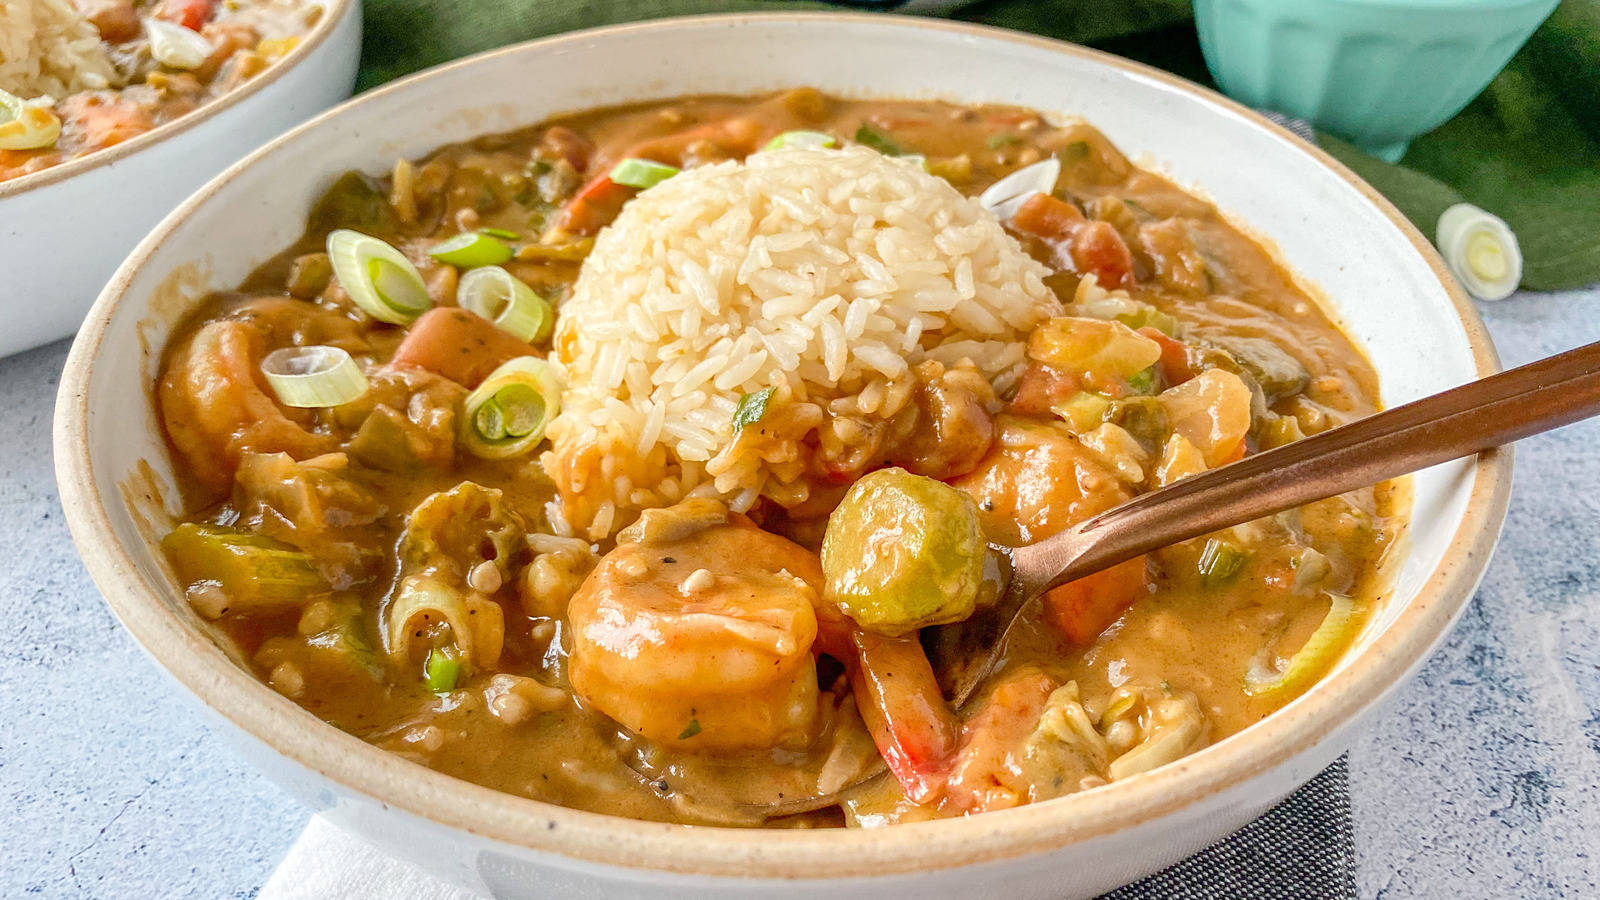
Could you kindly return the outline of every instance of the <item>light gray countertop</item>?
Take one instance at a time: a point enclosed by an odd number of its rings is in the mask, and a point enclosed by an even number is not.
[[[196,707],[122,632],[87,578],[67,535],[53,483],[49,431],[64,342],[0,361],[0,596],[8,633],[0,645],[0,788],[10,823],[0,831],[0,897],[241,897],[255,894],[308,816],[279,789],[243,765],[202,721]],[[1351,752],[1350,775],[1362,897],[1600,897],[1600,500],[1600,422],[1589,422],[1524,442],[1517,451],[1516,481],[1505,535],[1483,587],[1454,632]],[[1557,295],[1524,295],[1482,308],[1507,366],[1600,339],[1600,289]]]

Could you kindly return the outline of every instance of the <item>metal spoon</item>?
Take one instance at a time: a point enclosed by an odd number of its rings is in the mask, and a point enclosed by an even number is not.
[[[1597,342],[1405,404],[1152,491],[1035,544],[1014,548],[995,547],[1010,564],[1010,580],[999,602],[985,615],[951,626],[933,642],[933,664],[954,706],[966,704],[1003,655],[1011,629],[1045,591],[1147,552],[1492,448],[1600,414],[1600,346]]]
[[[999,601],[986,612],[964,622],[942,627],[929,644],[931,661],[954,708],[964,707],[1003,656],[1012,629],[1045,591],[1150,551],[1485,450],[1600,414],[1600,346],[1598,342],[1394,408],[1149,492],[1040,542],[1016,548],[991,545],[1008,581]],[[741,804],[741,810],[773,817],[829,807],[865,781],[885,775],[881,769],[833,793],[760,805]]]

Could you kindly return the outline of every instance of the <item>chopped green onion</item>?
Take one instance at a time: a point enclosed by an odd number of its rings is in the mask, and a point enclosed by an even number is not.
[[[1205,585],[1212,588],[1218,587],[1226,583],[1239,573],[1246,561],[1247,555],[1245,551],[1233,544],[1216,538],[1207,539],[1198,563],[1198,570]]]
[[[737,434],[745,427],[761,420],[766,414],[770,400],[776,390],[772,386],[742,396],[737,404],[732,421],[733,434]]]
[[[997,149],[1022,143],[1022,138],[1011,133],[1001,132],[990,136],[986,142],[986,146],[990,149]]]
[[[858,129],[854,137],[855,142],[889,156],[901,156],[905,151],[884,132],[869,123],[863,123]]]
[[[495,459],[512,457],[529,451],[543,439],[545,428],[560,410],[561,386],[551,365],[543,359],[531,356],[514,358],[500,366],[466,397],[463,418],[463,441],[470,452],[479,457]]]
[[[1457,203],[1440,215],[1436,228],[1436,243],[1448,266],[1470,293],[1481,300],[1500,300],[1515,292],[1521,281],[1523,261],[1517,237],[1504,220],[1470,203]]]
[[[830,135],[822,132],[805,130],[794,130],[781,133],[768,142],[762,149],[767,151],[785,148],[835,148],[839,146],[837,139]]]
[[[680,170],[672,166],[641,158],[627,158],[618,163],[609,174],[610,180],[621,185],[643,189],[648,189],[678,174]]]
[[[443,694],[454,690],[460,678],[462,667],[460,662],[439,647],[430,651],[425,663],[425,678],[428,689],[437,694]]]
[[[185,586],[214,585],[214,591],[189,591],[199,612],[214,619],[230,611],[266,611],[291,608],[327,591],[328,585],[315,566],[310,555],[280,541],[243,529],[199,523],[181,523],[162,540],[162,549]]]
[[[521,236],[519,233],[505,229],[495,228],[482,228],[478,230],[483,234],[504,240],[519,240]]]
[[[143,21],[152,57],[163,66],[176,69],[191,70],[199,68],[217,49],[205,38],[195,31],[180,25],[151,17],[145,17]]]
[[[686,726],[678,736],[678,740],[687,740],[701,733],[702,728],[697,718],[693,718]]]
[[[368,391],[368,381],[346,350],[331,346],[315,345],[283,348],[266,355],[259,367],[281,403],[287,406],[301,408],[324,408],[342,405],[360,397]]]
[[[1111,401],[1104,396],[1093,392],[1079,391],[1071,397],[1051,405],[1051,411],[1064,421],[1071,431],[1076,434],[1084,434],[1100,426],[1106,419],[1106,415],[1111,406]]]
[[[0,90],[0,149],[15,150],[38,149],[53,146],[61,133],[61,121],[48,106],[28,102],[4,90]]]
[[[552,305],[526,284],[498,265],[487,265],[469,271],[460,278],[457,291],[457,302],[463,308],[490,321],[503,330],[524,341],[535,343],[547,339],[553,331],[555,315]]]
[[[1355,636],[1360,624],[1358,604],[1346,596],[1330,593],[1330,610],[1301,649],[1292,656],[1281,670],[1274,669],[1257,660],[1245,675],[1244,686],[1247,695],[1256,696],[1297,693],[1330,669]]]
[[[485,266],[496,266],[511,259],[515,253],[511,247],[484,231],[461,233],[439,243],[429,250],[429,255],[437,260],[457,267],[470,269]]]
[[[399,325],[409,324],[432,306],[426,285],[417,269],[399,250],[379,239],[348,229],[337,229],[327,236],[327,250],[334,273],[340,284],[362,310],[379,321]]]
[[[1134,394],[1146,395],[1154,393],[1156,381],[1156,368],[1152,366],[1126,378],[1130,389]]]

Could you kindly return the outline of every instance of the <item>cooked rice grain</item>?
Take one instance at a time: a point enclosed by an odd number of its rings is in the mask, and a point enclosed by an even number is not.
[[[1048,273],[978,204],[912,163],[853,146],[842,150],[787,149],[687,171],[639,195],[597,239],[569,300],[562,306],[556,348],[569,382],[562,413],[549,428],[554,448],[544,462],[563,493],[565,521],[598,539],[629,523],[640,510],[691,495],[714,495],[746,510],[762,494],[788,506],[805,500],[807,436],[838,416],[885,422],[906,404],[913,381],[909,368],[929,357],[951,366],[968,359],[1003,391],[1019,374],[1027,331],[1060,308],[1042,279]],[[733,439],[731,420],[741,396],[775,386],[782,401],[754,435]]]
[[[69,0],[0,0],[0,88],[25,99],[47,96],[59,98],[83,90],[102,89],[118,83],[119,78],[97,30]]]

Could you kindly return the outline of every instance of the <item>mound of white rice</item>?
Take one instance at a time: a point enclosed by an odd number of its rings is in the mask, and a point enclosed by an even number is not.
[[[48,96],[59,98],[78,91],[105,88],[115,83],[118,77],[97,29],[67,0],[0,0],[0,88],[24,99]]]
[[[554,448],[543,461],[563,494],[561,517],[596,540],[628,524],[640,509],[669,504],[689,494],[718,496],[744,511],[764,494],[788,507],[804,500],[806,457],[816,429],[891,418],[907,402],[914,380],[909,367],[929,357],[951,366],[968,359],[1004,391],[1019,374],[1027,332],[1060,307],[1041,279],[1048,273],[975,202],[915,164],[854,146],[843,150],[785,149],[684,172],[634,198],[598,237],[569,300],[561,308],[555,355],[569,379],[562,412],[549,429]],[[782,412],[733,440],[732,420],[740,398],[773,386]]]

